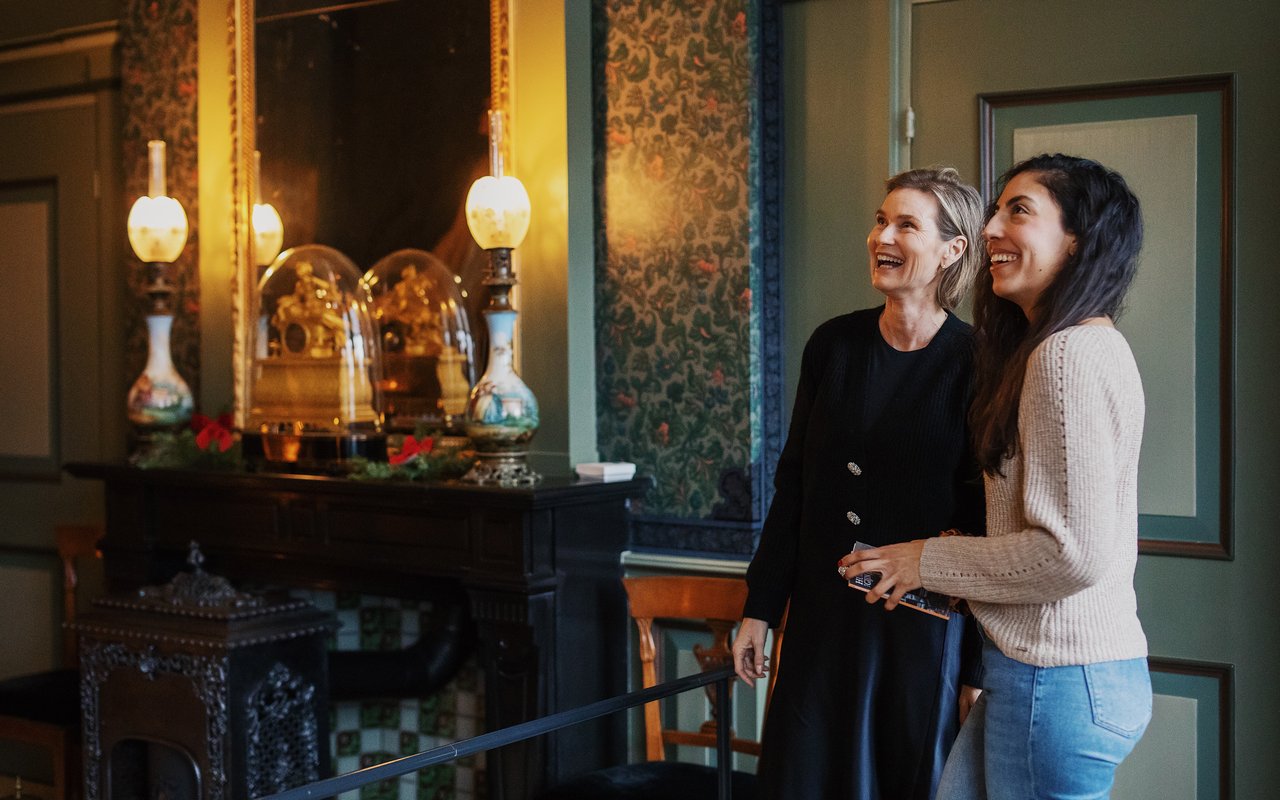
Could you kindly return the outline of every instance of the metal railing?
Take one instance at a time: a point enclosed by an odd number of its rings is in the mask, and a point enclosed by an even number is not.
[[[265,797],[259,800],[319,800],[460,758],[523,741],[597,718],[715,683],[716,707],[718,711],[716,751],[718,799],[731,800],[731,754],[732,708],[729,689],[736,674],[730,665],[651,687],[525,722],[342,775],[324,779]]]

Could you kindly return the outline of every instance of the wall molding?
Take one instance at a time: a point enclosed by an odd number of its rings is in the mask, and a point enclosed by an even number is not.
[[[744,559],[662,553],[630,550],[624,550],[619,558],[625,574],[630,575],[634,572],[656,572],[666,574],[727,576],[732,577],[745,577],[749,561]]]

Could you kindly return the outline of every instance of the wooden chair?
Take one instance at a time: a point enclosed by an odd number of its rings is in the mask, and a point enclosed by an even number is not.
[[[96,546],[102,535],[101,528],[94,526],[60,526],[55,531],[56,547],[63,566],[63,603],[64,607],[63,668],[46,672],[20,676],[0,681],[0,740],[23,743],[48,752],[52,763],[53,800],[77,800],[83,795],[80,750],[80,716],[78,660],[76,633],[69,626],[76,618],[76,590],[79,580],[77,563],[80,558],[96,554]]]
[[[643,686],[647,688],[678,676],[661,676],[654,627],[655,620],[696,620],[711,631],[711,645],[694,647],[695,656],[704,671],[733,663],[730,648],[733,631],[739,621],[747,593],[746,581],[740,579],[682,576],[624,578],[632,617],[638,629]],[[666,747],[673,745],[715,748],[717,726],[713,687],[706,687],[714,715],[695,730],[682,730],[663,723],[661,701],[645,705],[646,763],[607,768],[576,777],[543,793],[539,800],[584,800],[588,798],[619,800],[654,798],[661,800],[704,800],[716,797],[717,785],[715,767],[666,760]],[[755,797],[755,775],[734,771],[732,787],[734,800],[750,800]],[[733,751],[759,756],[760,742],[735,735],[730,738]],[[771,694],[782,637],[781,629],[775,632],[767,696]]]

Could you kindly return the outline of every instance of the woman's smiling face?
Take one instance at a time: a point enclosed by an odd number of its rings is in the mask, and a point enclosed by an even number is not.
[[[983,232],[986,242],[994,294],[1018,305],[1029,318],[1039,299],[1057,276],[1074,250],[1076,237],[1063,228],[1061,208],[1045,186],[1037,180],[1037,173],[1023,172],[1014,176],[1005,187]]]
[[[963,248],[955,243],[960,239],[943,240],[937,224],[938,202],[932,194],[912,188],[898,188],[888,194],[875,216],[875,224],[866,238],[873,286],[883,294],[900,297],[913,294],[934,294],[943,265],[955,262]]]

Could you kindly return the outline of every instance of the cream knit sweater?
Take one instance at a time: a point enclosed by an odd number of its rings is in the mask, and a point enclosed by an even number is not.
[[[1144,414],[1143,392],[1136,365],[1124,337],[1111,326],[1080,325],[1055,333],[1039,345],[1029,357],[1020,405],[1017,454],[1003,463],[1004,476],[986,476],[987,536],[934,538],[926,542],[920,566],[924,588],[968,599],[972,611],[995,644],[1010,658],[1037,666],[1076,665],[1146,656],[1146,639],[1137,616],[1133,578],[1137,556],[1137,472]]]

